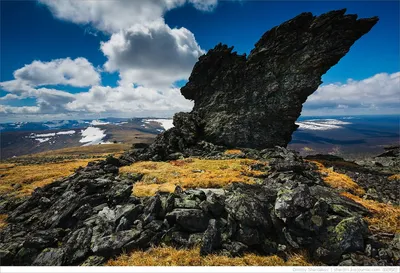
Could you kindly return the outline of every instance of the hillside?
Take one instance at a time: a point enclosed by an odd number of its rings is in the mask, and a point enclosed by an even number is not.
[[[203,216],[178,215],[185,210],[194,211],[199,207],[224,219],[225,210],[231,213],[239,213],[242,209],[231,211],[230,202],[234,202],[236,208],[242,207],[249,215],[236,215],[236,221],[246,221],[247,225],[262,215],[255,216],[260,210],[259,206],[272,198],[270,190],[278,186],[278,196],[276,202],[286,202],[279,184],[275,184],[271,178],[289,179],[295,175],[298,181],[302,175],[315,180],[316,185],[308,183],[312,195],[324,194],[334,205],[326,217],[338,217],[348,219],[345,215],[360,215],[369,226],[370,235],[363,240],[367,250],[369,244],[379,241],[382,248],[373,251],[391,251],[392,255],[397,251],[391,241],[394,235],[400,231],[400,212],[397,196],[400,171],[398,167],[371,170],[351,162],[347,162],[335,157],[312,158],[309,164],[286,150],[275,150],[263,155],[254,150],[230,150],[208,157],[183,158],[164,162],[140,162],[114,169],[104,163],[90,164],[85,168],[72,171],[79,166],[85,166],[89,159],[79,158],[79,150],[64,149],[56,152],[58,157],[50,157],[45,153],[35,157],[24,157],[9,164],[15,166],[1,166],[3,200],[2,205],[2,237],[11,231],[8,227],[18,228],[18,221],[33,221],[34,226],[42,226],[48,217],[53,213],[53,209],[41,216],[36,205],[45,195],[48,200],[60,199],[53,205],[60,209],[63,216],[53,215],[58,219],[60,227],[72,227],[78,224],[70,221],[66,213],[78,203],[60,191],[65,186],[78,193],[83,191],[87,197],[78,197],[92,205],[94,211],[98,211],[98,217],[110,217],[106,225],[113,225],[120,232],[121,236],[128,236],[123,225],[133,225],[122,221],[117,215],[122,212],[126,220],[139,219],[133,224],[134,230],[143,230],[144,234],[133,242],[144,247],[118,256],[118,246],[108,239],[98,245],[93,241],[92,246],[95,256],[91,256],[83,263],[89,265],[99,264],[116,265],[306,265],[330,262],[310,252],[309,248],[297,247],[295,241],[285,246],[287,250],[279,250],[281,246],[269,241],[268,248],[262,251],[257,247],[254,248],[251,237],[240,237],[246,235],[235,235],[238,242],[231,246],[226,245],[223,251],[213,251],[213,255],[203,256],[204,251],[208,251],[207,239],[211,231],[208,223],[203,221]],[[55,242],[59,241],[58,246],[71,246],[72,240],[81,240],[73,235],[74,239],[58,237],[43,242],[54,258],[57,250]],[[159,220],[165,217],[165,209],[176,213],[178,224],[184,228],[185,232],[173,229],[162,231],[172,223],[167,216],[167,222]],[[41,177],[31,177],[20,187],[10,187],[12,181],[23,181],[22,174],[26,174],[30,171],[41,174]],[[391,264],[399,258],[389,255],[385,260],[374,256],[368,258],[369,264],[375,260],[381,263]],[[103,171],[102,179],[79,185],[85,181],[83,177],[90,177],[99,171]],[[103,159],[109,150],[89,150],[94,159]],[[157,232],[168,233],[159,239],[160,245],[148,248],[154,244],[149,241]],[[23,254],[18,263],[31,263],[33,254]],[[352,257],[353,264],[366,263],[367,256]],[[114,211],[102,202],[118,203],[123,206]],[[33,196],[26,201],[32,205],[15,208],[33,191]],[[252,194],[252,190],[264,192],[262,199],[258,200]],[[109,188],[110,179],[121,179],[125,184],[115,184]],[[96,229],[98,219],[89,217],[84,221],[93,223]],[[45,234],[32,232],[32,241]],[[245,195],[245,203],[235,198],[239,194]],[[292,205],[287,202],[288,209],[284,205],[282,213],[294,213],[287,211]],[[42,260],[53,265],[58,264],[58,260]],[[358,240],[352,232],[348,236],[350,241]],[[29,220],[22,215],[37,215],[35,219]],[[80,216],[75,213],[82,220],[89,216],[88,211]],[[114,253],[109,261],[104,257],[106,253]],[[77,256],[71,256],[72,262],[82,260]],[[109,157],[106,161],[112,164],[118,163]],[[331,187],[330,193],[322,191],[324,187]],[[118,154],[120,146],[115,146],[113,153]],[[198,232],[204,228],[205,232],[203,239]],[[342,201],[334,191],[347,198]],[[126,240],[131,237],[119,237],[118,242]],[[386,196],[386,189],[390,189],[393,195]],[[44,186],[53,180],[58,178],[57,182]],[[95,147],[112,147],[112,145],[100,145]],[[49,234],[61,229],[45,231]],[[372,182],[371,174],[379,183]],[[5,255],[3,261],[7,261],[9,253]],[[318,176],[322,176],[322,181],[318,183]],[[112,200],[105,197],[112,194]],[[383,189],[378,185],[387,185]],[[275,211],[279,208],[275,202]],[[191,221],[197,221],[194,227]],[[222,237],[231,235],[222,233]],[[33,205],[31,213],[28,209]],[[45,255],[39,259],[47,259]],[[88,147],[83,147],[87,153]],[[34,190],[39,186],[44,188]],[[44,204],[38,206],[47,208]],[[349,203],[352,199],[356,203]]]
[[[0,125],[0,131],[1,135],[0,142],[0,159],[4,160],[11,157],[57,150],[61,149],[112,143],[117,143],[129,146],[135,143],[150,143],[155,139],[156,135],[165,130],[162,123],[165,119],[123,119],[108,118],[100,120],[69,120],[46,122],[5,123]]]
[[[82,147],[67,148],[58,150],[51,151],[9,159],[0,163],[0,175],[1,179],[0,188],[0,195],[23,196],[31,195],[35,188],[42,187],[56,180],[72,174],[80,167],[84,167],[90,162],[97,160],[103,160],[109,155],[119,156],[131,146],[124,144],[109,144],[107,145],[97,145]]]
[[[1,163],[0,222],[0,265],[68,266],[119,265],[286,265],[400,266],[400,160],[400,146],[381,147],[381,154],[355,161],[347,161],[333,153],[303,156],[287,148],[298,128],[307,141],[299,144],[321,143],[336,144],[376,144],[381,138],[390,143],[398,136],[397,132],[357,129],[360,133],[343,135],[326,132],[320,137],[303,129],[341,129],[350,133],[350,122],[334,119],[297,121],[308,96],[315,92],[322,81],[321,77],[347,54],[354,43],[373,28],[378,21],[378,17],[360,18],[342,9],[315,16],[307,11],[265,32],[248,55],[239,55],[222,42],[199,57],[187,82],[180,90],[185,98],[194,102],[193,111],[175,113],[172,122],[166,119],[94,120],[77,129],[52,127],[52,132],[31,133],[23,139],[42,145],[56,145],[63,136],[72,135],[84,147],[42,152],[28,156],[13,157]],[[55,126],[82,126],[81,122],[66,121]],[[362,141],[363,133],[372,137]],[[330,134],[338,138],[330,143]]]

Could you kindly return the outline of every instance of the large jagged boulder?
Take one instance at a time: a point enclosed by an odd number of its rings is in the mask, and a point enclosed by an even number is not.
[[[345,9],[314,16],[310,13],[304,13],[266,32],[256,44],[249,56],[236,54],[230,46],[220,44],[201,57],[194,67],[188,82],[181,90],[182,95],[187,99],[194,101],[194,109],[189,113],[177,113],[174,117],[174,127],[160,135],[151,147],[162,156],[177,151],[182,151],[203,141],[222,146],[260,148],[279,146],[285,147],[291,140],[292,133],[299,127],[294,123],[301,114],[302,105],[322,82],[321,77],[347,53],[356,40],[368,32],[378,21],[377,17],[357,20],[357,15],[345,15]]]

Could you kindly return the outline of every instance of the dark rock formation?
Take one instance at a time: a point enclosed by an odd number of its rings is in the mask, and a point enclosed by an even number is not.
[[[377,17],[357,20],[357,15],[345,15],[345,8],[314,17],[311,13],[304,13],[266,32],[256,44],[248,57],[232,52],[233,48],[220,44],[201,57],[194,67],[188,82],[181,90],[182,95],[187,99],[194,101],[194,109],[189,113],[177,113],[174,117],[174,127],[160,135],[152,146],[153,150],[164,156],[177,151],[183,152],[188,148],[204,141],[229,147],[239,147],[262,148],[278,146],[285,147],[291,140],[291,136],[298,126],[294,123],[300,115],[303,104],[322,82],[321,77],[345,55],[356,40],[368,32],[378,21]]]

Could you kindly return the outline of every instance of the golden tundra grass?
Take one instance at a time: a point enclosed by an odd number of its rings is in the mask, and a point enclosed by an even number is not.
[[[9,164],[0,164],[0,173],[1,177],[0,190],[0,194],[10,193],[13,192],[18,196],[23,196],[30,195],[35,188],[44,186],[52,182],[56,179],[71,175],[79,166],[86,166],[88,162],[93,161],[93,159],[83,159],[81,160],[67,161],[55,163],[25,165]],[[20,184],[21,188],[15,190],[12,185],[15,184]]]
[[[210,160],[200,159],[190,159],[179,160],[167,162],[149,162],[151,161],[138,162],[131,165],[120,168],[120,173],[140,173],[144,174],[142,180],[134,185],[133,194],[137,196],[152,196],[158,191],[169,192],[173,192],[176,186],[180,186],[185,189],[188,188],[221,188],[231,183],[235,182],[254,183],[255,179],[251,176],[256,176],[263,173],[259,171],[250,170],[250,165],[256,163],[262,163],[258,161],[249,159]]]
[[[7,220],[7,215],[5,214],[0,214],[0,230],[6,226],[7,225],[6,218]]]
[[[126,144],[109,144],[105,145],[97,145],[74,147],[44,152],[15,158],[12,162],[17,163],[0,163],[0,194],[10,193],[14,193],[18,196],[26,196],[31,194],[35,188],[44,186],[59,178],[67,176],[73,173],[77,168],[86,166],[88,162],[96,160],[101,160],[110,154],[117,156],[123,153],[123,151],[130,146]],[[59,157],[64,161],[33,164],[36,159],[39,163],[43,159],[56,159]],[[16,190],[11,186],[14,184],[20,184],[22,187]]]
[[[388,177],[389,180],[400,180],[400,172],[399,174],[395,174]]]
[[[365,190],[361,187],[348,176],[344,174],[338,173],[334,171],[330,168],[326,168],[323,164],[315,161],[311,161],[318,166],[319,172],[323,174],[322,178],[326,184],[327,184],[333,188],[341,189],[345,191],[349,191],[357,195],[357,196],[361,196],[365,194]]]
[[[244,255],[243,257],[230,257],[221,255],[213,254],[201,257],[200,252],[198,247],[190,249],[178,249],[167,246],[162,246],[160,247],[153,247],[146,251],[134,251],[128,254],[124,254],[106,263],[107,266],[311,266],[312,264],[308,262],[307,256],[301,253],[291,255],[289,259],[286,262],[276,255],[270,256],[261,256],[249,253]]]
[[[362,205],[366,208],[372,213],[372,217],[367,217],[365,218],[369,225],[370,230],[373,232],[377,232],[400,233],[400,207],[382,203],[372,200],[366,200],[347,192],[343,192],[342,195],[347,197]]]
[[[384,232],[395,233],[400,232],[400,207],[378,202],[373,200],[366,200],[360,197],[365,194],[365,191],[347,175],[335,172],[331,169],[326,168],[324,165],[318,162],[312,162],[317,165],[320,172],[324,174],[323,179],[329,186],[344,191],[340,194],[362,205],[372,213],[372,217],[367,217],[364,219],[368,222],[371,232]],[[389,177],[389,179],[396,179],[396,175]]]
[[[232,149],[230,150],[226,150],[224,153],[224,154],[229,155],[235,155],[240,154],[243,152],[240,150],[236,149]]]

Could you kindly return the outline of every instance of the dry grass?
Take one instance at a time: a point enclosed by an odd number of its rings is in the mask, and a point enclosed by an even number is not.
[[[1,177],[0,188],[0,194],[10,193],[14,193],[18,196],[23,196],[30,195],[35,188],[44,186],[52,182],[56,179],[70,175],[80,166],[86,166],[88,162],[93,161],[91,158],[83,160],[67,161],[56,163],[24,165],[8,164],[0,164],[0,173]],[[22,186],[18,189],[14,189],[13,184],[19,184]]]
[[[372,217],[365,217],[365,220],[368,222],[371,232],[382,232],[395,233],[400,232],[400,207],[378,202],[373,200],[366,200],[360,197],[364,195],[365,191],[357,184],[346,175],[337,173],[330,169],[324,167],[324,165],[318,162],[314,162],[318,167],[320,172],[328,175],[322,178],[329,185],[334,188],[342,189],[343,191],[341,195],[345,196],[360,204],[366,208],[372,213]],[[388,178],[391,179],[398,179],[398,175],[394,175]]]
[[[254,254],[246,254],[242,257],[236,257],[234,258],[215,254],[202,257],[199,253],[199,248],[187,249],[179,249],[163,246],[165,247],[155,247],[145,251],[134,251],[129,254],[123,254],[115,259],[107,261],[106,266],[311,266],[305,255],[299,254],[292,255],[286,262],[278,256],[261,256]]]
[[[348,176],[344,174],[338,173],[329,168],[327,168],[322,164],[318,162],[314,161],[310,161],[316,164],[319,170],[319,172],[323,174],[322,178],[323,178],[324,182],[333,188],[341,189],[347,191],[349,191],[359,196],[361,196],[365,194],[365,190],[361,187],[349,177]]]
[[[224,153],[224,154],[229,155],[235,155],[242,154],[242,151],[237,149],[232,149],[230,150],[226,150]]]
[[[254,176],[264,174],[260,171],[254,171],[250,169],[250,165],[261,162],[255,160],[245,159],[213,160],[188,159],[180,160],[166,162],[151,162],[147,161],[135,163],[131,165],[120,168],[120,173],[142,173],[144,175],[141,181],[134,185],[133,194],[137,196],[149,196],[153,195],[158,191],[172,192],[178,184],[183,188],[221,188],[231,183],[235,182],[254,183]]]
[[[388,179],[391,180],[400,180],[400,174],[396,174],[389,176]]]
[[[369,227],[372,232],[383,232],[396,233],[400,232],[400,208],[387,204],[381,203],[371,200],[366,200],[352,194],[343,191],[342,195],[347,197],[362,205],[366,208],[373,214],[372,217],[366,217],[367,222],[369,223]]]
[[[7,215],[5,214],[0,214],[0,230],[4,228],[7,224],[6,219],[7,219]]]

